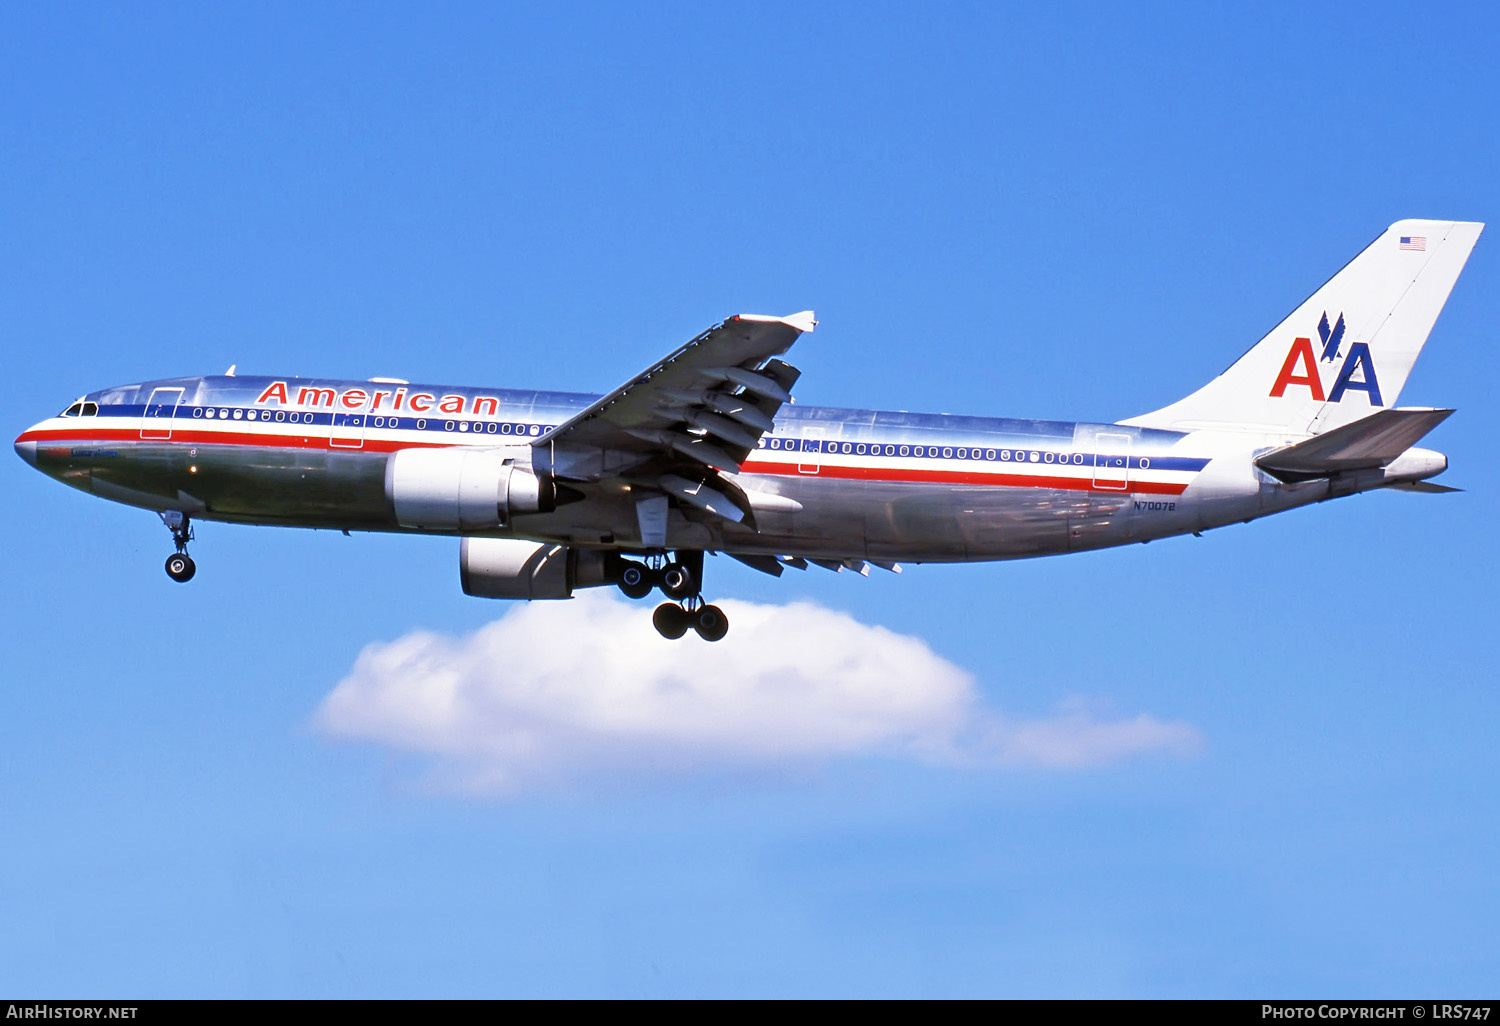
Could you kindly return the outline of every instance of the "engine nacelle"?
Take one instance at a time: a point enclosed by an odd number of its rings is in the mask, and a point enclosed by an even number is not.
[[[462,539],[460,551],[460,572],[462,588],[467,595],[490,598],[538,600],[570,598],[575,589],[610,584],[609,554],[599,551],[523,540],[467,537]]]
[[[549,478],[542,477],[496,451],[457,448],[421,449],[403,449],[392,454],[387,461],[385,481],[386,500],[394,520],[402,527],[435,530],[484,530],[499,526],[518,513],[550,512],[555,506],[555,490]]]

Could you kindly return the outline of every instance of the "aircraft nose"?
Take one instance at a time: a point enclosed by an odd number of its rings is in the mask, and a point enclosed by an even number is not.
[[[27,439],[27,433],[24,433],[15,440],[14,447],[18,455],[31,466],[36,467],[37,457],[36,458],[37,446],[36,441]]]

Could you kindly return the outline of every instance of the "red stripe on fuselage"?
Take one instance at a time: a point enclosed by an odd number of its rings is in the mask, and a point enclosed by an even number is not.
[[[142,438],[139,429],[99,429],[82,436],[69,429],[53,429],[25,432],[15,441],[72,441],[80,445],[90,445],[101,441],[157,444],[232,445],[271,448],[291,448],[357,452],[361,451],[386,452],[415,447],[443,447],[462,443],[467,439],[456,433],[452,442],[386,440],[366,436],[362,445],[332,445],[324,425],[309,425],[324,428],[322,435],[303,433],[290,435],[173,428],[171,438]]]
[[[934,470],[910,468],[886,468],[822,464],[816,473],[802,471],[797,464],[749,460],[742,466],[742,472],[795,477],[811,477],[894,482],[957,484],[997,487],[1027,487],[1090,491],[1121,494],[1141,493],[1179,495],[1185,491],[1187,484],[1155,481],[1132,481],[1118,488],[1096,486],[1090,479],[1085,478],[992,472]]]

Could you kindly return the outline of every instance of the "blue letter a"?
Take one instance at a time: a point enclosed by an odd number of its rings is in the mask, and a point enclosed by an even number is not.
[[[1339,402],[1347,390],[1358,390],[1365,391],[1372,406],[1383,406],[1371,355],[1366,342],[1357,342],[1352,345],[1329,396],[1329,402]],[[1358,381],[1351,380],[1355,370],[1359,368],[1363,369],[1362,380]]]

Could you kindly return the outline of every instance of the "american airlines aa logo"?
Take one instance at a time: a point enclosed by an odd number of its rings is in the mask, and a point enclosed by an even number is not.
[[[1363,391],[1372,406],[1383,406],[1375,370],[1368,343],[1362,341],[1350,343],[1331,390],[1325,394],[1319,363],[1335,364],[1339,358],[1347,324],[1342,311],[1331,328],[1326,310],[1317,326],[1322,345],[1321,356],[1315,356],[1311,339],[1307,337],[1295,337],[1269,395],[1280,399],[1290,386],[1305,386],[1310,390],[1312,398],[1317,401],[1340,402],[1348,391]]]

